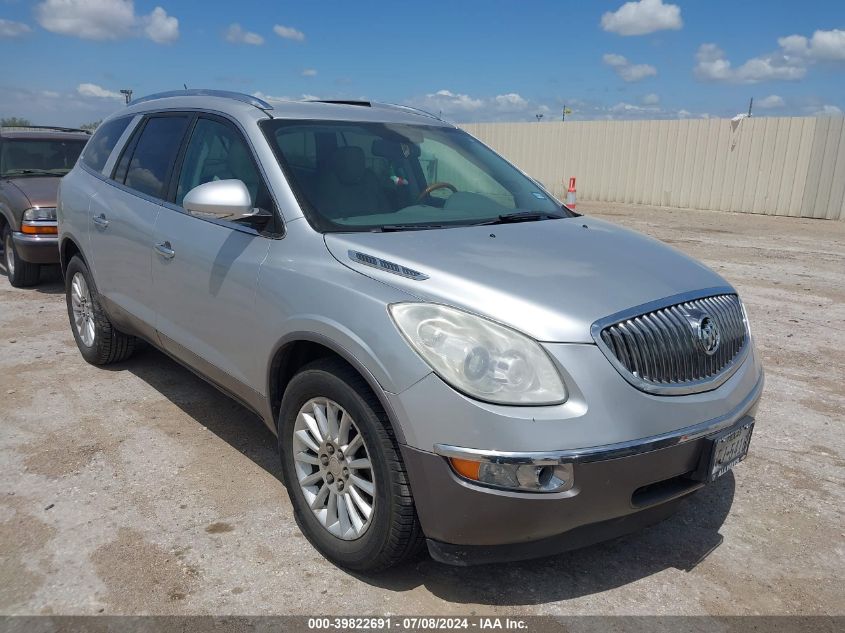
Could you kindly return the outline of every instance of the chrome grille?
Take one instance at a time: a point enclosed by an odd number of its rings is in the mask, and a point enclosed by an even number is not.
[[[715,388],[730,376],[739,364],[738,360],[746,351],[747,329],[741,304],[736,294],[719,294],[690,300],[658,308],[625,318],[612,317],[599,323],[599,327],[594,329],[594,336],[603,351],[627,380],[642,390],[659,394],[691,393]],[[699,324],[713,326],[718,334],[718,343],[714,349],[706,349],[705,344],[713,345],[713,338],[701,340],[699,336]]]

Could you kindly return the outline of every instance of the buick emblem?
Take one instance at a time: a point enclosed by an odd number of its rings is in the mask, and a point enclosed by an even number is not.
[[[688,321],[691,327],[694,338],[703,352],[708,356],[712,356],[719,348],[721,340],[720,332],[716,321],[709,315],[701,311],[690,311],[686,315]]]

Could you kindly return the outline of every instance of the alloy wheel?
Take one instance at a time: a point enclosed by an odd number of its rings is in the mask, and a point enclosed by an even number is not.
[[[71,303],[76,330],[83,344],[87,347],[93,347],[95,339],[95,325],[91,295],[89,288],[84,276],[80,271],[74,274],[71,283]]]
[[[362,435],[354,420],[339,404],[327,398],[312,398],[303,405],[296,418],[293,435],[293,454],[297,479],[307,503],[322,526],[333,535],[344,540],[353,540],[362,536],[372,522],[375,503],[375,484],[370,456]]]

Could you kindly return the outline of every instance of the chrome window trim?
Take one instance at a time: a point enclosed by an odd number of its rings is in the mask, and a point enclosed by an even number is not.
[[[722,416],[674,431],[631,441],[592,447],[543,452],[513,452],[467,448],[437,443],[434,447],[435,453],[444,457],[451,457],[491,463],[512,464],[528,464],[541,466],[568,463],[587,463],[627,457],[670,447],[702,438],[732,426],[744,423],[753,419],[748,413],[761,395],[764,384],[764,377],[762,373],[755,386],[742,402],[732,411]]]
[[[601,333],[606,327],[667,307],[712,296],[729,294],[738,295],[737,291],[730,286],[718,286],[681,293],[624,310],[595,321],[591,326],[591,335],[595,343],[619,374],[629,383],[639,390],[653,395],[670,396],[686,395],[714,390],[726,382],[734,374],[747,358],[751,346],[747,323],[745,341],[740,351],[720,372],[708,378],[675,385],[658,385],[634,375],[617,358],[601,337]]]

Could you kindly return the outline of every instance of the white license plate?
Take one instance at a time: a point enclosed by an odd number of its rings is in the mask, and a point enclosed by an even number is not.
[[[754,423],[750,422],[738,428],[726,432],[722,435],[712,438],[712,446],[708,474],[708,480],[713,481],[726,473],[746,457],[748,451]]]

